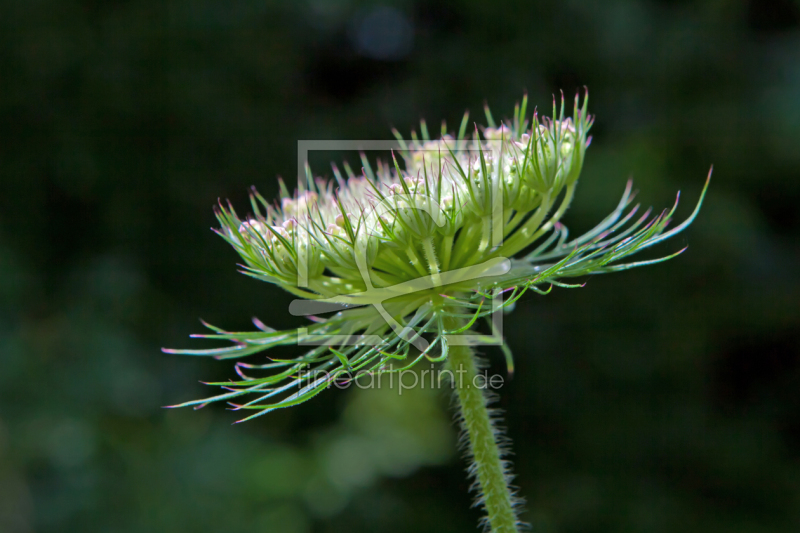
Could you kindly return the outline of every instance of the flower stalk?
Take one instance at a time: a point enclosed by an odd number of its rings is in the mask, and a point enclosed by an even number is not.
[[[477,501],[486,511],[486,520],[493,533],[513,533],[517,532],[516,500],[509,484],[511,480],[510,465],[503,457],[503,451],[499,439],[500,435],[487,406],[491,399],[482,388],[476,387],[476,379],[478,372],[475,356],[471,347],[467,345],[458,345],[450,348],[447,368],[453,373],[458,405],[458,415],[467,438],[467,454],[471,462],[468,471],[476,480],[478,496]],[[445,326],[454,329],[462,326],[457,319],[451,318],[445,321]]]

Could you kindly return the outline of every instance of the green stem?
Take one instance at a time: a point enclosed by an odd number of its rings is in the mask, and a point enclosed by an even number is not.
[[[491,216],[482,217],[482,235],[478,250],[480,253],[486,250],[489,244],[491,231],[492,221]]]
[[[417,274],[413,269],[409,268],[408,263],[404,261],[391,250],[387,249],[376,259],[376,266],[383,267],[383,269],[391,272],[398,268],[409,279],[416,278]],[[383,259],[387,259],[394,268],[390,267],[386,268],[383,264]]]
[[[433,282],[436,287],[441,287],[441,280],[439,264],[437,260],[436,254],[432,237],[428,237],[423,240],[423,250],[428,263]]]
[[[505,225],[504,232],[504,238],[507,238],[513,231],[522,221],[527,214],[527,211],[515,211],[513,215],[510,219]]]
[[[450,266],[450,262],[452,250],[454,242],[454,236],[446,235],[443,238],[443,245],[442,243],[443,250],[442,267],[444,271],[449,270]]]
[[[567,186],[565,195],[558,209],[548,221],[539,228],[539,225],[545,217],[543,217],[534,224],[529,221],[508,240],[501,249],[501,253],[507,257],[511,257],[534,242],[552,228],[560,219],[563,216],[570,204],[574,195],[575,187],[575,183]],[[518,237],[523,238],[521,242],[514,240]],[[539,212],[538,210],[534,218]]]
[[[471,224],[460,232],[455,243],[455,252],[452,257],[451,264],[454,269],[464,265],[461,264],[463,255],[473,249],[474,236],[481,230],[476,230],[477,225]]]
[[[421,263],[421,262],[414,249],[414,245],[410,243],[406,249],[406,254],[417,271],[423,277],[428,275],[428,272],[424,268]]]
[[[509,251],[521,249],[530,244],[530,239],[531,235],[540,225],[549,211],[552,205],[549,192],[543,195],[540,205],[532,216],[512,235],[505,241],[501,251],[507,257],[512,257],[515,252]]]
[[[459,403],[462,425],[469,439],[469,454],[473,462],[469,470],[474,471],[478,481],[480,493],[479,500],[485,508],[492,533],[517,533],[517,520],[514,508],[514,499],[509,484],[510,476],[497,441],[498,433],[487,408],[488,400],[480,386],[476,386],[477,366],[470,346],[462,345],[450,346],[448,365],[453,374]],[[444,327],[452,332],[464,324],[458,319],[450,317],[444,319]]]

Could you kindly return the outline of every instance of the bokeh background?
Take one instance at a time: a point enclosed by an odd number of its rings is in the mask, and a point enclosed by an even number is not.
[[[0,11],[0,524],[1,532],[195,532],[474,531],[480,514],[471,503],[446,392],[331,391],[310,403],[233,427],[238,415],[215,405],[199,411],[161,409],[214,391],[197,382],[231,377],[229,363],[162,354],[159,347],[205,347],[187,336],[201,330],[198,317],[230,329],[246,328],[252,315],[276,327],[296,326],[281,291],[236,273],[236,254],[212,232],[214,203],[224,197],[245,212],[247,188],[254,184],[268,197],[277,193],[276,175],[294,178],[298,139],[391,139],[390,125],[408,132],[421,117],[456,122],[467,107],[477,119],[486,100],[497,116],[508,116],[525,89],[533,104],[548,109],[553,93],[589,86],[596,125],[577,198],[565,220],[575,232],[588,229],[612,209],[630,176],[644,205],[670,206],[679,188],[683,193],[679,216],[688,215],[712,163],[715,172],[707,202],[692,228],[653,252],[665,254],[689,244],[686,254],[664,265],[591,279],[585,288],[527,296],[506,319],[508,342],[516,356],[517,372],[501,392],[526,519],[538,532],[787,532],[800,531],[800,4],[791,0],[676,2],[639,0],[517,2],[268,0],[5,1]],[[504,372],[501,353],[486,349],[493,371]]]

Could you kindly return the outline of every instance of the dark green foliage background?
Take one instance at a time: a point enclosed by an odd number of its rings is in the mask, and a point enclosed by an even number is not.
[[[681,2],[614,0],[603,2],[394,2],[415,26],[411,54],[394,62],[358,56],[347,35],[353,19],[371,8],[361,2],[216,0],[120,1],[31,0],[4,3],[0,11],[0,527],[3,533],[87,531],[144,532],[474,531],[477,518],[458,454],[440,452],[456,445],[445,394],[366,403],[359,391],[331,391],[308,404],[231,428],[237,416],[217,406],[200,411],[166,411],[160,407],[211,392],[196,382],[231,377],[230,364],[161,354],[160,346],[187,347],[201,317],[224,328],[246,328],[252,314],[275,326],[295,326],[281,291],[235,273],[236,255],[210,231],[216,199],[229,197],[244,212],[250,184],[269,196],[276,194],[275,175],[294,176],[297,139],[388,139],[390,124],[407,132],[420,117],[457,121],[466,107],[478,118],[484,98],[504,117],[526,88],[533,102],[548,110],[551,93],[589,86],[596,128],[576,201],[565,219],[574,232],[587,229],[611,210],[631,175],[645,205],[670,206],[676,189],[684,192],[680,216],[688,214],[712,162],[716,166],[709,197],[695,225],[659,250],[663,255],[689,244],[687,253],[666,265],[592,279],[585,288],[528,296],[505,321],[506,333],[517,360],[517,375],[501,390],[521,493],[529,501],[523,518],[547,532],[787,532],[800,530],[800,19],[798,4],[788,0]],[[368,450],[376,467],[360,477],[336,476],[337,451]],[[499,352],[486,350],[495,371],[504,372]],[[414,454],[402,439],[417,434]]]

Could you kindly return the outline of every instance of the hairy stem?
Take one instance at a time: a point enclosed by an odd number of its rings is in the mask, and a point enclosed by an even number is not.
[[[441,286],[441,282],[440,269],[436,254],[432,237],[429,237],[423,240],[423,250],[428,263],[433,282],[436,287]]]
[[[445,272],[449,269],[452,249],[454,242],[454,236],[445,235],[442,240],[443,251],[442,264],[442,268]]]
[[[487,408],[488,399],[480,386],[481,382],[475,379],[478,374],[476,362],[471,347],[464,345],[451,346],[448,358],[448,365],[453,374],[459,403],[461,423],[468,437],[469,455],[473,462],[468,470],[477,477],[479,494],[478,500],[486,510],[488,522],[493,533],[515,533],[517,529],[517,520],[514,508],[514,498],[509,484],[510,478],[507,462],[503,460],[498,440],[498,432]],[[449,331],[457,329],[464,324],[458,319],[454,318],[446,318],[444,324]]]
[[[406,249],[406,254],[412,264],[420,275],[424,277],[428,275],[428,273],[422,265],[422,263],[416,253],[414,247],[414,245],[410,243]]]

